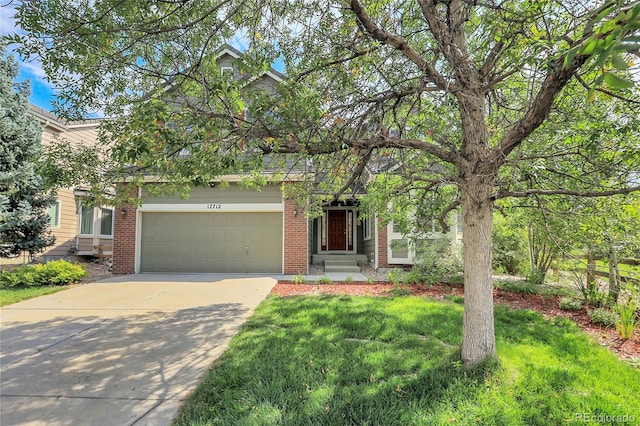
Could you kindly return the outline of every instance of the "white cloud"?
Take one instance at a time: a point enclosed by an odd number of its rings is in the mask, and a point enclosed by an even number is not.
[[[16,7],[20,1],[16,0],[0,0],[0,14],[0,35],[6,35],[15,33],[24,34],[24,30],[17,26],[15,19]],[[16,55],[23,75],[25,75],[32,80],[37,80],[46,83],[46,75],[43,69],[41,61],[37,58],[33,58],[26,61]],[[10,44],[8,48],[9,53],[14,53],[14,50]]]
[[[20,62],[20,66],[23,71],[31,77],[42,81],[46,81],[46,75],[43,69],[42,63],[37,60],[31,60],[27,62],[23,61]]]
[[[15,15],[15,10],[17,3],[15,0],[7,0],[0,0],[0,20],[0,35],[5,35],[17,32],[21,32],[21,29],[16,26],[14,17]]]

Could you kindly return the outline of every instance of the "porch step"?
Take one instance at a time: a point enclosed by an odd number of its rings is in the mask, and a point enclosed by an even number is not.
[[[368,263],[369,260],[366,254],[312,254],[312,263],[318,265],[322,265],[325,261],[330,260],[348,260],[352,262],[363,263]]]
[[[359,273],[360,269],[357,264],[356,260],[340,259],[328,259],[324,261],[325,272],[348,272]]]

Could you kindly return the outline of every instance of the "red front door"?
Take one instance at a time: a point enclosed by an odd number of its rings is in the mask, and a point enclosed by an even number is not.
[[[327,224],[328,234],[328,250],[346,250],[347,236],[347,222],[346,218],[347,212],[339,210],[327,210],[328,217]]]

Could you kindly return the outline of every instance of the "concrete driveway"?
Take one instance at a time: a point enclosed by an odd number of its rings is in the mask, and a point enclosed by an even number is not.
[[[224,351],[229,341],[277,281],[270,277],[222,276],[215,274],[172,275],[162,274],[144,274],[109,279],[0,308],[0,425],[168,425],[175,416],[183,400],[196,385],[208,366]]]

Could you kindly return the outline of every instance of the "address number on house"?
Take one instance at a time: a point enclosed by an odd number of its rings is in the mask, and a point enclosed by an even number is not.
[[[210,210],[215,210],[222,209],[222,204],[216,203],[211,203],[206,205],[206,208]]]

